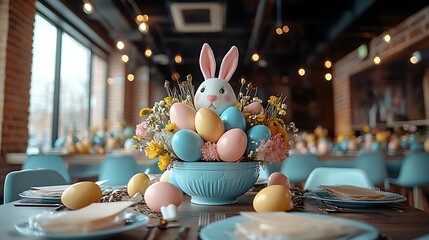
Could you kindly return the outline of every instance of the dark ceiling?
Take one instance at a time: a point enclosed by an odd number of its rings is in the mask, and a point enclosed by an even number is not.
[[[213,49],[219,65],[224,55],[232,45],[236,45],[240,53],[240,63],[235,75],[251,78],[256,69],[266,68],[277,73],[281,76],[294,74],[300,66],[315,66],[327,58],[336,61],[362,44],[367,43],[373,38],[399,23],[428,4],[427,0],[400,1],[376,0],[351,0],[331,1],[309,0],[254,0],[212,1],[225,7],[225,16],[222,30],[215,32],[180,32],[175,27],[171,7],[176,1],[144,0],[91,0],[96,10],[90,15],[84,13],[82,9],[83,0],[61,0],[62,3],[98,33],[113,47],[115,41],[119,39],[135,45],[141,57],[139,61],[146,61],[163,73],[165,79],[169,79],[171,73],[176,71],[183,77],[190,73],[198,79],[202,78],[198,65],[198,59],[201,47],[204,42],[209,43]],[[149,32],[145,34],[138,31],[138,27],[135,18],[138,13],[149,15]],[[191,21],[207,20],[209,12],[201,11],[188,16]],[[281,35],[274,33],[278,24],[289,26],[289,32]],[[250,55],[257,51],[261,56],[262,62],[254,63],[250,61]],[[142,56],[145,48],[152,48],[155,57],[148,59]],[[175,64],[173,60],[176,54],[181,54],[183,59],[182,64]],[[187,1],[187,3],[211,3],[207,1]],[[40,1],[48,4],[53,1]],[[167,64],[161,61],[168,60]]]

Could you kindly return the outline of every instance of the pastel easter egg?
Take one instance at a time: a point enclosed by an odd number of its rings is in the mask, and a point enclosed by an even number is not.
[[[274,172],[269,176],[267,184],[268,186],[275,185],[281,185],[286,187],[289,189],[291,188],[289,179],[282,173],[280,172]]]
[[[247,131],[247,149],[249,150],[253,150],[257,149],[261,141],[264,140],[266,141],[271,138],[271,133],[268,127],[264,125],[258,125],[254,126]]]
[[[156,212],[160,212],[161,206],[167,206],[172,203],[178,207],[181,203],[183,199],[183,193],[177,188],[172,184],[168,182],[156,182],[148,187],[144,195],[144,199],[147,205],[152,211]]]
[[[243,131],[246,130],[246,122],[243,113],[237,108],[233,106],[228,108],[220,115],[220,119],[221,119],[225,127],[225,131],[231,130],[231,129],[235,128],[239,128],[243,130]]]
[[[217,142],[218,140],[222,135],[225,131],[225,128],[223,123],[219,116],[215,112],[210,109],[206,108],[202,108],[197,111],[197,112],[195,116],[195,125],[197,133],[199,134],[204,141],[213,142]]]
[[[201,148],[203,147],[204,143],[203,139],[195,132],[187,129],[183,129],[175,133],[172,138],[172,147],[174,152],[181,160],[186,161],[198,161],[201,157]]]
[[[263,113],[264,110],[262,104],[258,102],[253,102],[243,108],[243,112],[245,113],[256,114]]]
[[[170,121],[174,123],[175,123],[175,129],[173,130],[177,131],[183,129],[189,129],[195,131],[195,122],[194,122],[196,111],[195,109],[183,103],[174,103],[170,108]]]
[[[246,135],[244,131],[238,128],[234,128],[226,132],[221,136],[216,145],[216,149],[220,159],[223,161],[233,162],[238,160],[242,157],[246,150],[247,143],[247,139]]]
[[[282,212],[291,209],[291,194],[290,190],[286,187],[282,185],[272,185],[264,188],[255,195],[253,202],[253,207],[256,212],[273,212],[278,211]]]
[[[68,208],[74,210],[82,208],[89,205],[93,203],[99,202],[102,196],[102,192],[100,186],[93,182],[89,181],[84,181],[82,182],[78,182],[71,185],[65,189],[61,196],[61,202]]]

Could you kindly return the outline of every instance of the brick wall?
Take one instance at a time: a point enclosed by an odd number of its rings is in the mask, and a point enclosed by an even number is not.
[[[406,20],[402,23],[386,32],[392,36],[391,42],[387,45],[383,40],[384,35],[373,39],[369,45],[370,52],[367,59],[362,61],[358,57],[357,50],[350,53],[334,64],[333,73],[333,89],[335,128],[335,134],[347,133],[351,133],[352,129],[350,89],[350,76],[368,69],[374,65],[373,58],[377,52],[383,63],[387,63],[393,60],[405,51],[411,49],[411,47],[424,41],[429,41],[429,7],[426,7]]]
[[[11,171],[20,169],[20,165],[9,165],[5,164],[4,155],[7,152],[25,152],[28,136],[28,132],[27,128],[28,122],[29,98],[29,93],[31,73],[32,49],[33,25],[36,9],[34,0],[18,1],[0,0],[0,137],[0,195],[2,200],[3,192],[4,176]]]

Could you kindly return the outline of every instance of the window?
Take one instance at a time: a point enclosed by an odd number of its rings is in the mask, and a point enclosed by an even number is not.
[[[105,117],[105,107],[107,64],[105,60],[92,52],[90,48],[86,47],[79,41],[38,14],[36,13],[34,29],[32,75],[30,93],[29,140],[28,146],[48,149],[55,146],[54,142],[59,138],[64,139],[70,131],[76,131],[81,136],[88,136],[90,126],[98,130],[103,130],[103,124]]]
[[[57,29],[47,21],[38,15],[36,15],[35,19],[33,45],[33,54],[32,75],[30,91],[29,127],[29,146],[48,147],[52,141],[51,137],[52,135],[53,108],[54,90],[55,65]]]

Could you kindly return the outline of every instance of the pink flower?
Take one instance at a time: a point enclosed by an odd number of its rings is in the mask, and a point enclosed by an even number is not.
[[[206,142],[205,142],[201,150],[202,152],[202,158],[200,158],[204,161],[218,161],[220,160],[216,149],[216,143]]]
[[[137,125],[136,124],[136,128],[135,135],[139,137],[145,137],[147,134],[147,129],[146,131],[147,125],[145,122],[143,122],[141,123]]]
[[[283,140],[281,134],[279,133],[273,137],[265,142],[266,141],[262,141],[256,151],[257,151],[257,159],[260,160],[267,162],[272,163],[282,162],[284,160],[288,157],[289,153],[287,146]]]

